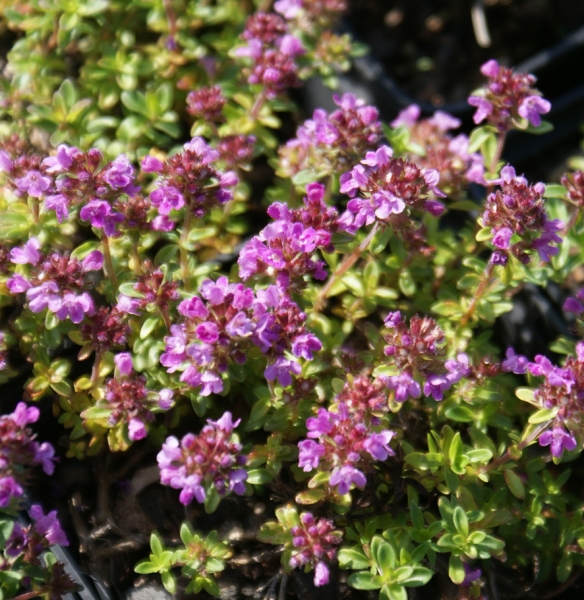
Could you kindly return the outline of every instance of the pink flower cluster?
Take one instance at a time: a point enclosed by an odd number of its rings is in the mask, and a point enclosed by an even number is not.
[[[460,134],[454,137],[447,132],[453,129],[457,129],[461,124],[460,120],[443,111],[436,111],[432,117],[420,120],[420,107],[414,104],[401,111],[396,119],[390,123],[392,127],[404,127],[409,130],[410,141],[419,146],[423,153],[418,154],[412,153],[408,154],[409,159],[423,168],[436,170],[440,176],[440,190],[450,197],[458,197],[468,186],[468,182],[485,184],[483,157],[478,153],[468,153],[469,139],[465,134]]]
[[[399,158],[394,158],[392,149],[384,145],[373,152],[367,152],[361,163],[340,177],[341,193],[348,194],[351,199],[347,205],[347,210],[341,217],[339,221],[343,229],[353,234],[362,227],[369,225],[377,221],[398,231],[410,229],[412,225],[408,215],[413,210],[420,212],[426,211],[437,217],[444,211],[444,205],[429,196],[445,197],[438,188],[439,172],[433,169],[422,169],[412,162]]]
[[[351,409],[347,404],[340,402],[335,405],[335,412],[322,408],[318,409],[317,416],[309,418],[306,423],[308,430],[307,437],[312,439],[303,440],[298,443],[299,453],[299,466],[306,472],[316,469],[330,473],[329,486],[336,486],[339,494],[347,494],[353,485],[359,488],[364,488],[366,484],[366,472],[371,471],[371,462],[382,461],[395,454],[388,444],[396,433],[386,429],[380,429],[378,420],[372,418],[367,411]]]
[[[99,400],[97,405],[105,407],[111,410],[107,427],[126,426],[129,439],[135,441],[145,438],[148,434],[146,424],[154,420],[153,409],[168,410],[172,405],[173,391],[167,388],[155,392],[146,388],[146,378],[136,373],[133,369],[131,354],[125,351],[114,356],[115,367],[115,378],[109,378],[105,383],[105,402]]]
[[[485,120],[502,132],[507,132],[520,117],[529,121],[533,127],[538,127],[541,123],[541,115],[549,112],[551,108],[550,102],[541,97],[540,93],[531,87],[536,83],[536,79],[533,75],[513,73],[512,69],[500,66],[495,60],[490,60],[481,67],[481,71],[489,80],[487,86],[481,90],[481,94],[469,96],[468,102],[477,109],[474,116],[474,122],[478,124]]]
[[[51,511],[45,516],[41,506],[36,504],[31,506],[29,513],[33,521],[28,527],[22,527],[18,522],[14,522],[14,526],[6,547],[6,555],[11,558],[22,556],[24,562],[34,565],[41,565],[41,555],[51,546],[57,545],[64,546],[70,545],[61,527],[56,511]]]
[[[113,161],[102,166],[103,156],[99,150],[93,148],[87,152],[82,152],[76,148],[62,144],[58,146],[56,155],[42,159],[34,154],[18,157],[13,162],[5,152],[0,151],[0,169],[8,172],[10,185],[18,195],[26,194],[33,197],[44,199],[44,210],[49,211],[54,210],[60,223],[68,218],[70,206],[82,206],[79,215],[82,220],[90,222],[91,226],[102,230],[109,237],[116,235],[118,224],[124,221],[124,215],[113,208],[113,204],[121,195],[134,196],[140,189],[134,185],[134,169],[125,155],[119,156]]]
[[[383,351],[400,373],[387,378],[387,387],[395,392],[395,400],[402,403],[411,397],[419,397],[422,392],[421,382],[423,386],[424,396],[431,396],[438,401],[442,400],[445,392],[462,379],[470,376],[472,371],[467,354],[461,353],[455,359],[445,360],[445,351],[443,347],[444,335],[434,319],[414,315],[410,320],[409,327],[404,323],[400,311],[389,313],[385,320],[385,325],[391,330],[383,336],[388,344]]]
[[[538,354],[532,363],[524,357],[515,355],[511,348],[507,352],[507,360],[502,363],[503,370],[521,374],[527,371],[536,376],[543,377],[543,381],[534,393],[534,402],[538,407],[556,411],[549,429],[540,435],[539,440],[540,445],[545,446],[550,445],[552,455],[560,458],[564,450],[571,451],[584,442],[584,341],[576,344],[576,356],[568,356],[563,367],[555,367],[548,358]]]
[[[217,281],[207,280],[201,285],[200,292],[203,299],[196,295],[178,304],[178,312],[185,318],[181,324],[171,325],[171,335],[165,337],[166,349],[160,359],[161,364],[167,368],[168,372],[182,371],[181,379],[193,388],[201,387],[201,395],[205,396],[223,391],[221,374],[227,371],[230,361],[240,364],[246,363],[246,350],[255,345],[266,355],[268,362],[264,375],[270,381],[277,379],[282,386],[289,386],[292,382],[292,374],[297,375],[301,374],[301,366],[295,358],[289,358],[285,353],[290,352],[296,357],[311,360],[314,352],[321,349],[321,342],[304,327],[306,316],[288,296],[282,293],[274,286],[256,293],[240,284],[229,283],[227,277],[220,277]]]
[[[103,263],[103,256],[98,250],[91,252],[81,261],[55,252],[47,255],[40,252],[40,241],[32,236],[22,247],[13,248],[10,254],[11,262],[18,265],[30,265],[28,274],[17,273],[7,280],[7,286],[11,294],[26,293],[29,308],[32,312],[37,313],[47,309],[61,320],[69,319],[75,324],[81,323],[86,315],[91,316],[95,311],[94,303],[90,294],[85,290],[91,286],[84,280],[87,272],[101,270]]]
[[[54,448],[47,442],[39,443],[35,441],[35,436],[28,425],[37,421],[40,415],[39,409],[35,407],[27,407],[25,403],[19,402],[13,413],[0,416],[0,508],[7,508],[11,503],[12,499],[23,495],[23,486],[27,485],[33,467],[38,465],[42,466],[44,472],[51,476],[54,470]]]
[[[342,532],[334,529],[334,524],[331,520],[323,518],[316,520],[311,513],[305,512],[300,514],[300,524],[291,528],[292,542],[294,549],[289,565],[293,568],[297,568],[309,565],[314,569],[314,585],[318,587],[327,584],[329,580],[329,570],[325,561],[333,563],[337,554],[337,546],[342,542]]]
[[[317,248],[330,253],[334,248],[331,242],[332,236],[338,229],[338,214],[336,209],[328,207],[324,201],[324,186],[317,183],[307,185],[307,195],[304,199],[304,207],[297,209],[289,209],[286,203],[274,203],[268,209],[268,214],[276,220],[264,229],[243,247],[238,260],[240,277],[245,280],[258,275],[265,275],[276,278],[279,289],[287,290],[292,286],[302,288],[304,275],[312,275],[315,279],[322,280],[326,278],[325,263],[321,260],[313,260],[312,255]]]
[[[185,151],[169,156],[164,163],[153,156],[146,156],[142,162],[142,172],[155,173],[159,176],[155,182],[156,188],[150,195],[151,204],[157,208],[159,215],[153,221],[153,228],[162,231],[171,231],[176,224],[169,217],[173,212],[184,208],[197,218],[201,218],[212,207],[224,204],[232,199],[231,188],[237,184],[238,180],[234,172],[221,173],[211,164],[219,159],[219,153],[211,148],[201,137],[195,137],[183,146]]]
[[[270,13],[256,13],[247,19],[246,25],[241,37],[247,41],[247,45],[236,50],[235,56],[248,57],[253,61],[253,65],[246,70],[248,83],[255,85],[261,85],[267,98],[272,99],[283,93],[287,88],[298,84],[297,66],[294,58],[305,53],[300,40],[288,33],[287,25],[284,19],[278,15]]]
[[[366,151],[374,149],[381,138],[381,125],[378,119],[378,112],[375,107],[366,105],[364,101],[346,92],[342,97],[336,95],[332,98],[339,108],[329,115],[322,109],[315,109],[312,119],[307,120],[297,131],[297,137],[287,142],[280,150],[279,175],[286,177],[292,177],[301,170],[310,169],[316,171],[319,176],[332,174],[352,168]]]
[[[544,205],[545,185],[541,182],[530,186],[524,177],[517,176],[514,168],[508,165],[501,170],[501,178],[498,182],[501,188],[487,197],[482,219],[484,226],[491,228],[492,242],[497,249],[490,258],[494,264],[505,265],[511,252],[525,265],[531,260],[526,250],[536,250],[541,260],[547,261],[559,252],[559,247],[552,245],[561,243],[562,239],[557,233],[564,226],[560,220],[549,220]],[[515,234],[521,239],[512,244],[512,238]]]
[[[199,435],[186,434],[180,442],[174,435],[167,439],[157,457],[162,484],[181,490],[180,502],[185,505],[190,504],[194,498],[200,503],[204,503],[213,486],[222,498],[230,492],[240,495],[245,492],[246,470],[241,467],[247,463],[247,457],[241,454],[242,447],[233,431],[240,421],[233,422],[231,413],[227,412],[217,421],[208,420]]]

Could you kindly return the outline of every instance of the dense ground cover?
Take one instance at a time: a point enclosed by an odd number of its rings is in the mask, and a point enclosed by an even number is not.
[[[342,0],[260,2],[177,2],[153,0],[42,3],[32,0],[2,6],[3,24],[12,37],[3,79],[0,164],[0,270],[2,414],[0,418],[0,590],[3,598],[61,597],[75,588],[55,546],[68,546],[75,561],[115,598],[133,587],[160,581],[175,596],[312,598],[326,590],[331,597],[403,600],[408,598],[553,597],[576,589],[583,564],[584,532],[580,483],[584,378],[582,266],[584,173],[571,170],[557,184],[529,181],[503,158],[508,135],[545,135],[550,104],[536,88],[536,78],[489,59],[480,68],[481,87],[468,94],[475,128],[465,136],[457,118],[441,110],[427,116],[413,103],[386,124],[375,107],[349,93],[334,96],[334,110],[318,109],[306,119],[294,90],[316,74],[332,86],[364,48],[333,29],[346,4]],[[560,292],[559,325],[541,352],[505,346],[493,332],[497,319],[515,309],[517,296],[553,286]],[[534,329],[528,314],[520,327]]]

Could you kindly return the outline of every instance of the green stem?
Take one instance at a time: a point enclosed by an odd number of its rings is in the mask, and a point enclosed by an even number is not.
[[[165,324],[167,330],[170,334],[171,322],[169,316],[166,311],[161,308],[159,308],[159,310]]]
[[[138,276],[142,275],[143,273],[141,262],[138,249],[138,241],[132,241],[132,255],[133,267],[134,273]]]
[[[114,298],[117,294],[118,290],[118,284],[114,268],[109,244],[109,240],[105,233],[102,233],[102,244],[104,252],[104,261],[106,269],[106,275],[109,279],[112,285]]]
[[[187,241],[190,231],[191,211],[188,205],[185,208],[185,213],[180,241],[180,256],[181,272],[184,286],[186,291],[190,291],[189,278],[189,257],[188,252],[184,245]]]
[[[325,305],[327,296],[334,284],[348,269],[352,267],[369,245],[379,229],[379,222],[376,222],[371,231],[363,241],[341,264],[320,291],[315,302],[314,307],[314,312],[320,312]]]
[[[473,298],[465,314],[461,317],[459,325],[460,328],[464,327],[475,312],[478,302],[484,293],[490,281],[494,268],[494,263],[489,262],[483,273],[482,278],[478,285]]]
[[[92,389],[96,387],[99,376],[101,362],[102,354],[101,352],[96,352],[94,363],[92,368],[91,379],[91,387]]]
[[[250,114],[250,118],[252,121],[256,121],[259,114],[265,102],[266,98],[265,92],[263,89],[257,98],[253,106]]]
[[[517,448],[520,452],[532,443],[548,428],[552,422],[551,420],[540,424],[525,440],[524,440],[518,444]],[[507,452],[497,459],[487,465],[484,466],[477,471],[479,473],[484,473],[496,469],[507,462],[512,459],[511,453],[508,449]]]

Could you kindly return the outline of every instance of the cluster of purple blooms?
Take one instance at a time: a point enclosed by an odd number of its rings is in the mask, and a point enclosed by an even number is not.
[[[293,537],[292,542],[294,549],[289,563],[292,568],[311,566],[314,570],[314,585],[318,587],[325,585],[329,582],[329,570],[325,561],[333,563],[337,554],[337,546],[342,542],[342,531],[335,530],[333,521],[324,518],[316,519],[311,513],[305,512],[300,514],[300,525],[293,526],[290,531]]]
[[[478,153],[469,153],[469,137],[461,133],[454,138],[449,131],[460,127],[462,121],[445,112],[437,110],[431,118],[420,119],[421,110],[418,105],[413,104],[402,110],[395,120],[391,122],[391,127],[404,127],[409,130],[410,140],[420,148],[420,154],[412,152],[408,153],[409,159],[425,169],[436,170],[440,176],[440,189],[450,197],[458,197],[467,189],[469,181],[485,185],[483,156]]]
[[[490,259],[496,265],[507,265],[510,252],[521,262],[526,265],[531,260],[526,250],[536,250],[541,260],[548,262],[552,256],[557,255],[560,249],[552,244],[559,244],[563,241],[557,233],[565,225],[559,220],[549,220],[544,205],[545,185],[541,182],[530,186],[524,177],[517,176],[514,168],[508,165],[501,170],[501,178],[497,182],[501,188],[487,197],[482,220],[484,226],[491,228],[492,242],[497,249]],[[512,238],[516,234],[520,240],[512,244]]]
[[[378,119],[378,112],[375,107],[366,105],[364,101],[346,92],[342,97],[333,96],[333,101],[340,107],[329,115],[324,109],[315,109],[312,119],[307,120],[297,131],[297,137],[289,141],[280,149],[279,174],[285,177],[293,177],[296,173],[309,168],[317,172],[317,176],[328,175],[352,168],[367,151],[375,148],[381,137],[381,125]]]
[[[75,324],[81,323],[86,315],[92,316],[95,311],[93,299],[85,289],[89,286],[85,281],[85,277],[88,272],[101,270],[103,263],[103,255],[97,250],[89,253],[82,261],[56,253],[45,254],[40,251],[40,241],[33,236],[21,247],[13,248],[10,253],[10,261],[17,265],[29,265],[27,274],[16,273],[7,280],[7,286],[11,294],[26,293],[29,309],[36,314],[46,309],[55,314],[58,319],[63,320],[68,318]]]
[[[371,416],[371,410],[364,405],[350,406],[344,402],[336,401],[334,410],[318,409],[317,416],[307,419],[308,439],[299,442],[299,465],[306,473],[316,469],[322,472],[330,473],[329,486],[336,487],[339,494],[347,494],[353,485],[362,489],[366,484],[366,473],[372,470],[371,464],[375,461],[383,461],[395,454],[389,444],[396,432],[382,428],[380,419]]]
[[[378,222],[397,231],[409,229],[413,226],[408,214],[413,210],[420,212],[426,211],[435,216],[440,216],[445,209],[444,205],[431,197],[445,197],[438,188],[439,174],[435,169],[423,169],[408,160],[393,157],[393,150],[387,146],[382,146],[374,152],[367,152],[361,163],[340,177],[340,192],[348,194],[351,199],[348,203],[346,212],[338,219],[341,227],[352,234],[364,226]]]
[[[469,103],[477,109],[474,115],[474,121],[477,125],[486,119],[488,123],[496,127],[499,132],[505,133],[521,118],[525,119],[530,122],[532,126],[537,127],[541,124],[541,115],[549,112],[551,108],[550,102],[541,97],[538,91],[532,88],[537,79],[531,74],[516,74],[509,68],[501,66],[494,60],[490,60],[481,66],[481,73],[490,79],[487,86],[481,90],[480,95],[473,95],[468,99]]]
[[[181,490],[180,502],[185,505],[190,504],[194,498],[200,503],[204,503],[213,486],[221,498],[231,492],[241,495],[245,492],[245,482],[247,478],[247,472],[243,467],[247,461],[247,457],[241,454],[242,447],[233,431],[240,421],[233,422],[231,413],[227,412],[217,421],[208,420],[199,435],[186,434],[180,442],[176,437],[172,436],[167,439],[157,457],[162,484]]]
[[[213,165],[220,157],[219,152],[213,149],[200,137],[195,137],[184,145],[184,151],[170,156],[163,162],[153,156],[146,156],[142,162],[142,171],[148,173],[156,173],[158,177],[155,182],[156,189],[150,194],[150,202],[157,210],[159,214],[152,222],[153,229],[170,232],[175,227],[175,223],[169,215],[184,208],[196,218],[200,218],[212,207],[224,204],[233,198],[230,189],[237,184],[238,179],[234,172],[221,173]]]
[[[82,220],[90,222],[92,226],[102,230],[106,236],[111,237],[116,234],[118,224],[124,220],[124,215],[113,208],[112,204],[122,194],[133,196],[140,190],[134,184],[134,168],[125,155],[120,155],[113,161],[103,166],[103,156],[99,150],[93,148],[87,152],[82,152],[76,148],[62,144],[57,147],[56,155],[42,159],[36,155],[25,155],[12,160],[5,151],[0,151],[0,170],[7,172],[9,184],[17,195],[27,195],[34,198],[42,199],[45,211],[55,211],[58,221],[62,222],[68,218],[70,206],[82,205],[79,215]]]
[[[328,485],[336,487],[339,494],[347,494],[353,486],[363,489],[367,482],[366,475],[373,470],[372,463],[385,460],[395,454],[389,444],[396,432],[384,428],[382,419],[376,415],[386,413],[388,409],[385,382],[381,378],[373,381],[362,375],[346,383],[344,389],[336,396],[333,406],[328,410],[320,407],[316,416],[307,419],[308,439],[299,442],[299,465],[306,473],[315,469],[329,475]]]
[[[561,457],[564,450],[571,451],[584,442],[584,341],[576,344],[576,356],[568,356],[563,367],[555,367],[547,357],[538,354],[532,363],[525,357],[516,354],[510,347],[507,352],[507,359],[501,364],[504,371],[524,374],[528,371],[533,375],[545,378],[534,392],[534,403],[540,408],[557,411],[549,428],[539,436],[539,443],[543,446],[550,446],[551,454],[555,457]]]
[[[12,559],[24,554],[24,561],[36,565],[40,564],[40,556],[51,546],[55,545],[66,546],[70,545],[61,527],[56,511],[51,511],[45,515],[40,505],[32,505],[29,511],[33,523],[27,527],[23,527],[15,521],[13,530],[7,544],[6,555]]]
[[[44,472],[50,476],[54,470],[54,450],[51,444],[47,442],[39,443],[35,440],[35,436],[28,425],[36,422],[41,414],[37,407],[27,407],[25,403],[19,402],[13,413],[0,416],[0,508],[6,508],[10,506],[13,498],[19,498],[24,493],[23,486],[27,486],[31,473],[31,469],[35,466],[41,465]]]
[[[246,57],[252,59],[252,66],[246,69],[248,84],[263,86],[263,92],[268,99],[272,99],[282,94],[288,88],[298,84],[298,68],[294,59],[305,52],[300,40],[289,33],[286,21],[278,14],[256,13],[248,18],[242,37],[248,43],[235,51],[235,56]]]
[[[391,330],[383,336],[388,344],[383,351],[400,373],[387,378],[387,387],[395,392],[395,401],[400,402],[420,396],[422,392],[420,381],[423,382],[423,394],[440,402],[443,398],[445,392],[462,379],[470,376],[472,372],[468,356],[461,352],[456,359],[444,360],[445,351],[443,347],[444,335],[434,319],[415,315],[411,317],[409,327],[405,324],[400,311],[389,313],[385,320],[385,325]]]
[[[317,248],[329,253],[335,249],[331,243],[332,235],[338,230],[338,214],[336,209],[328,207],[324,201],[324,186],[317,183],[307,185],[307,195],[304,199],[304,207],[297,209],[291,209],[284,203],[274,203],[269,207],[267,212],[275,221],[265,228],[242,248],[238,261],[240,278],[246,280],[253,276],[266,275],[275,279],[280,290],[288,290],[292,286],[302,288],[304,275],[311,275],[318,280],[326,279],[325,263],[321,260],[315,260],[311,257]]]
[[[177,310],[184,318],[183,323],[171,325],[171,335],[165,337],[166,349],[160,359],[161,364],[167,368],[168,372],[183,371],[180,380],[195,388],[200,387],[200,394],[205,396],[223,391],[221,375],[227,371],[230,361],[240,364],[246,363],[246,351],[255,344],[266,355],[268,362],[264,375],[269,381],[278,380],[282,386],[291,385],[292,376],[301,374],[301,367],[296,358],[313,359],[313,352],[321,350],[321,342],[304,327],[306,316],[290,298],[273,286],[255,293],[241,284],[229,283],[227,277],[220,277],[217,281],[207,280],[201,285],[200,292],[202,298],[194,296],[180,303]]]
[[[146,424],[154,420],[153,409],[168,410],[173,404],[173,391],[167,387],[157,392],[146,389],[146,378],[134,371],[131,355],[128,351],[114,355],[115,371],[115,377],[106,380],[104,399],[95,405],[107,408],[110,412],[107,424],[108,428],[127,427],[127,435],[132,442],[145,438],[148,433]]]

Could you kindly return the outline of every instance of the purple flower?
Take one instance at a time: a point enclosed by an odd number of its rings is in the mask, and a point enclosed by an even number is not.
[[[527,358],[523,356],[515,354],[513,348],[509,347],[506,352],[506,359],[502,363],[502,367],[503,371],[510,372],[517,374],[526,374],[529,362]]]
[[[424,394],[427,396],[431,396],[437,401],[441,401],[444,396],[444,392],[448,390],[452,386],[452,382],[445,375],[430,374],[424,384]]]
[[[86,314],[90,316],[95,313],[95,309],[93,299],[86,291],[81,294],[65,293],[63,296],[57,309],[54,310],[57,304],[57,300],[53,299],[54,304],[51,304],[51,300],[48,301],[49,310],[55,313],[60,320],[65,320],[68,316],[73,323],[78,324],[82,322]],[[29,301],[29,309],[31,304]]]
[[[407,128],[411,128],[419,119],[421,114],[421,110],[419,106],[415,104],[412,104],[407,107],[399,112],[398,116],[390,123],[391,127],[396,128],[401,126],[405,126]]]
[[[563,309],[567,312],[573,313],[579,315],[584,311],[584,307],[576,298],[570,297],[564,302]]]
[[[472,96],[468,98],[468,102],[471,106],[475,106],[477,109],[473,117],[475,124],[480,124],[483,120],[487,119],[492,112],[493,108],[492,104],[483,98],[481,97]]]
[[[470,377],[472,370],[469,364],[469,357],[464,353],[459,353],[456,360],[449,359],[445,362],[445,366],[449,373],[446,377],[453,384],[458,383],[463,378]]]
[[[48,157],[44,159],[42,164],[46,167],[46,172],[51,174],[56,173],[60,173],[69,169],[71,166],[76,155],[80,154],[80,151],[75,147],[70,147],[65,144],[60,144],[57,148],[56,156],[52,157]]]
[[[50,177],[45,176],[37,170],[31,170],[23,177],[16,179],[15,183],[20,191],[27,192],[29,196],[41,198],[51,185],[52,181]]]
[[[133,373],[133,364],[131,354],[128,352],[123,352],[115,355],[113,359],[120,377],[129,376]]]
[[[37,533],[44,537],[48,543],[49,546],[55,545],[68,546],[69,544],[65,534],[62,529],[58,520],[56,511],[51,511],[45,516],[40,505],[32,505],[29,512],[35,523],[35,529]]]
[[[90,221],[92,227],[99,229],[103,229],[106,236],[111,237],[116,233],[116,224],[124,220],[124,216],[120,213],[113,211],[109,203],[103,200],[90,200],[81,210],[79,214],[80,218],[85,221]]]
[[[29,264],[36,265],[40,259],[40,251],[39,253],[40,243],[36,237],[31,237],[22,248],[13,248],[10,253],[10,261],[16,264]]]
[[[153,156],[149,155],[143,158],[141,166],[142,171],[146,173],[160,173],[163,169],[164,165],[161,161]]]
[[[396,402],[404,402],[410,397],[416,398],[420,396],[421,392],[421,386],[415,381],[410,373],[404,372],[399,375],[388,377],[387,386],[390,389],[395,390],[395,398]]]
[[[551,108],[551,103],[540,96],[535,95],[531,95],[522,100],[518,109],[518,112],[520,116],[528,120],[532,126],[537,127],[541,126],[541,114],[545,114],[549,112]]]
[[[276,378],[280,384],[284,387],[291,385],[292,381],[292,374],[296,375],[300,375],[302,371],[300,364],[293,360],[287,359],[280,355],[273,363],[268,364],[264,372],[265,378],[269,381],[274,381]]]
[[[173,390],[167,388],[163,388],[159,393],[158,405],[162,410],[166,410],[170,409],[173,405],[173,398],[174,394]]]
[[[313,360],[313,352],[319,352],[322,348],[322,344],[316,336],[310,333],[300,335],[295,338],[292,344],[292,351],[295,356],[304,358],[307,360]]]
[[[171,186],[164,186],[155,190],[150,194],[150,198],[153,205],[158,208],[159,213],[164,216],[168,215],[173,210],[180,210],[185,204],[185,200],[182,194],[175,188]]]
[[[396,432],[388,430],[385,430],[379,433],[372,433],[363,443],[363,448],[370,454],[373,459],[380,461],[384,461],[390,456],[394,456],[395,452],[389,447],[389,443],[394,436]]]
[[[13,167],[14,163],[13,162],[5,151],[1,150],[0,151],[0,173],[5,171],[10,172]]]
[[[475,581],[481,577],[482,571],[477,568],[473,572],[467,563],[463,563],[465,573],[465,577],[463,581],[460,585],[464,587],[470,587],[471,583]]]
[[[27,425],[33,423],[37,421],[40,415],[40,410],[36,407],[29,407],[23,402],[17,403],[17,405],[13,413],[9,415],[9,416],[14,423],[23,428]]]
[[[11,294],[16,294],[25,292],[32,287],[32,284],[21,275],[20,274],[16,274],[7,280],[6,284],[8,289]]]
[[[37,313],[47,308],[52,312],[55,313],[61,308],[62,302],[62,298],[59,294],[60,290],[58,285],[54,280],[50,280],[38,286],[30,288],[26,293],[28,301],[29,308],[32,312]]]
[[[0,508],[8,508],[13,498],[16,498],[22,496],[23,490],[21,486],[15,481],[13,477],[7,476],[9,477],[0,477]]]
[[[319,561],[315,567],[314,582],[315,587],[319,587],[328,584],[329,580],[329,569],[323,561]]]
[[[550,445],[552,455],[555,457],[561,457],[564,450],[571,451],[575,449],[577,445],[577,441],[573,436],[568,433],[561,427],[555,427],[551,430],[545,431],[539,438],[539,444],[542,446]]]
[[[325,452],[325,448],[321,445],[311,440],[304,440],[298,443],[299,453],[299,465],[306,473],[318,467],[321,458]]]
[[[115,190],[119,190],[125,193],[131,194],[140,189],[133,187],[134,175],[134,170],[127,157],[122,154],[113,161],[105,171],[104,175],[104,179],[109,186]]]
[[[85,257],[82,262],[82,267],[85,272],[92,271],[101,270],[103,263],[103,255],[99,250],[94,250]]]
[[[46,209],[51,210],[55,210],[56,216],[59,223],[61,223],[68,218],[69,210],[68,212],[69,205],[69,201],[65,195],[61,194],[52,195],[46,196],[44,203]]]
[[[54,471],[54,464],[55,460],[53,447],[49,442],[44,442],[39,445],[37,445],[34,460],[34,464],[41,465],[44,472],[48,475],[52,475]],[[38,443],[34,442],[35,446]]]
[[[128,424],[128,436],[130,440],[135,441],[143,439],[147,436],[147,430],[143,422],[136,418],[131,418]]]
[[[563,239],[554,232],[561,231],[563,227],[563,222],[559,220],[552,220],[545,223],[543,227],[543,232],[541,236],[532,243],[532,247],[537,250],[541,260],[545,262],[549,262],[551,257],[557,255],[559,252],[559,248],[552,246],[553,243],[560,244]]]
[[[359,470],[350,465],[344,465],[344,466],[335,468],[332,473],[329,482],[331,486],[338,486],[338,493],[343,495],[349,492],[352,484],[360,488],[364,488],[366,484],[366,476]]]
[[[511,229],[507,227],[505,227],[497,231],[493,229],[492,231],[493,237],[492,241],[495,246],[500,249],[505,250],[509,249],[510,240],[513,233]]]
[[[141,300],[136,298],[133,298],[123,294],[118,295],[118,301],[116,306],[117,310],[123,313],[127,314],[131,314],[139,316],[142,314],[140,310]]]
[[[441,131],[445,132],[460,127],[461,121],[448,113],[438,110],[434,114],[430,121],[438,127]]]

